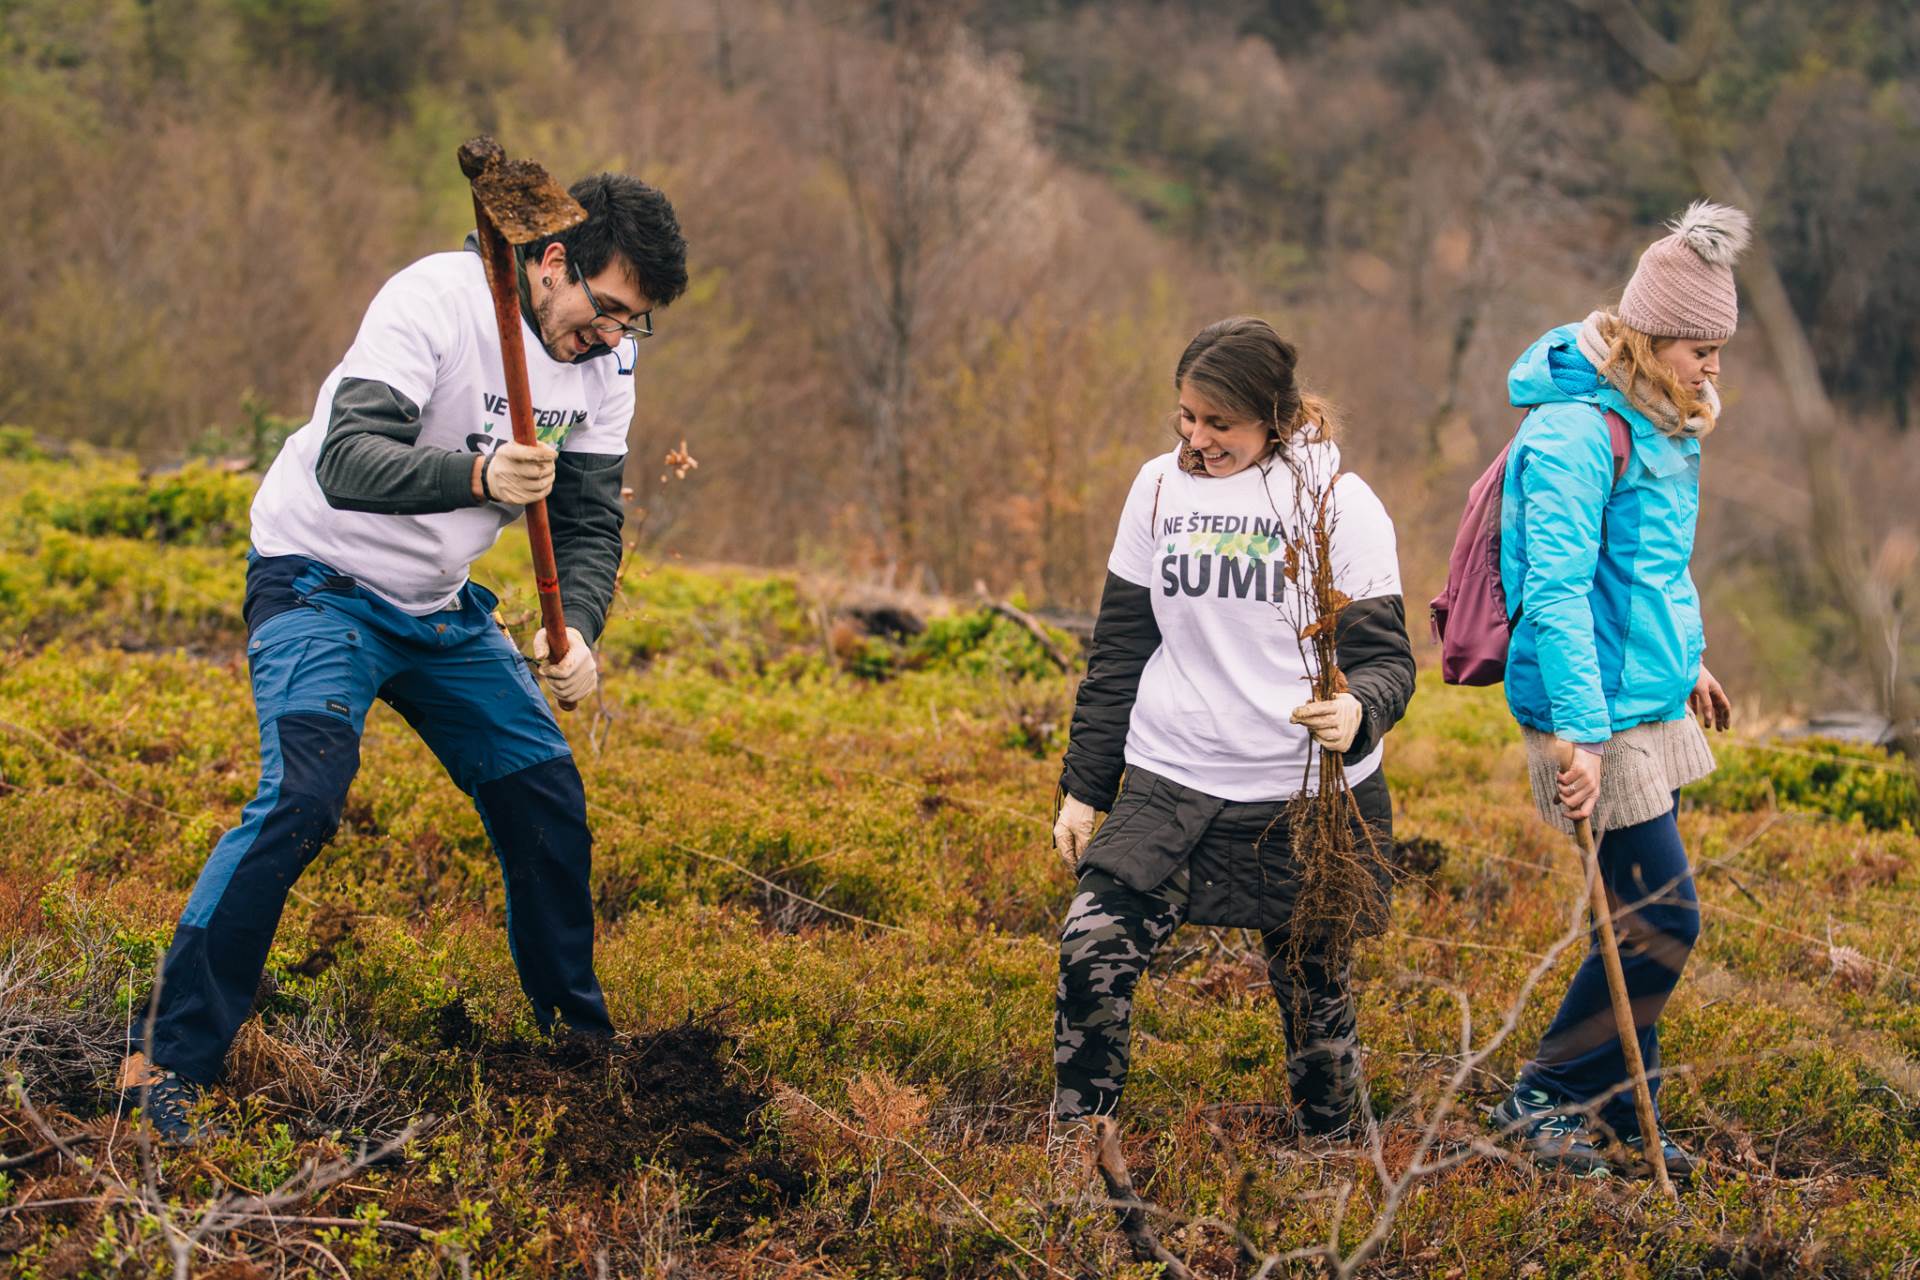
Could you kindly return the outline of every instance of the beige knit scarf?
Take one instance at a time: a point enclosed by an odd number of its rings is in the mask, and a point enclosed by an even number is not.
[[[1684,420],[1669,398],[1643,376],[1630,385],[1626,373],[1616,365],[1609,367],[1607,363],[1618,318],[1603,310],[1595,310],[1583,321],[1576,343],[1582,355],[1637,409],[1644,413],[1661,432],[1669,436],[1696,438],[1710,430],[1721,409],[1717,389],[1711,380],[1705,383],[1702,394],[1710,416],[1697,415]]]

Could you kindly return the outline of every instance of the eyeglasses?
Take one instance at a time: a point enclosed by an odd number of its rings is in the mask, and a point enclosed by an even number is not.
[[[594,311],[595,317],[590,326],[598,333],[609,338],[618,335],[639,341],[653,336],[651,309],[637,313],[633,322],[623,322],[606,313],[583,275],[575,267],[574,274]]]

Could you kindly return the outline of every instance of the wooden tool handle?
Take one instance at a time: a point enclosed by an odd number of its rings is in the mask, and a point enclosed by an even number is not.
[[[1675,1195],[1666,1164],[1630,996],[1626,986],[1613,919],[1614,909],[1598,864],[1597,847],[1589,817],[1573,820],[1576,840],[1583,858],[1583,871],[1589,886],[1591,914],[1600,938],[1602,957],[1618,1036],[1633,1089],[1636,1113],[1642,1134],[1642,1151],[1654,1170],[1656,1182],[1662,1192],[1671,1197]],[[1562,773],[1572,767],[1577,748],[1573,743],[1556,739],[1553,748],[1554,761]]]
[[[517,444],[536,445],[518,298],[517,281],[511,249],[476,196],[474,203],[477,231],[491,291],[500,341],[512,434]],[[542,500],[527,504],[524,508],[543,626],[547,635],[550,662],[565,659],[570,646],[561,599],[546,503]],[[570,711],[577,705],[562,700],[561,709]]]

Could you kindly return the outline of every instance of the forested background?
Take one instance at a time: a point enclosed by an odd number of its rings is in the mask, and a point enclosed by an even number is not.
[[[1514,427],[1505,370],[1539,333],[1613,299],[1661,222],[1706,195],[1757,215],[1695,556],[1714,665],[1741,717],[1677,809],[1705,927],[1661,1024],[1662,1121],[1706,1169],[1674,1202],[1635,1179],[1546,1175],[1484,1121],[1540,1038],[1587,935],[1583,872],[1528,799],[1526,758],[1499,690],[1443,687],[1431,656],[1389,750],[1399,883],[1391,920],[1354,968],[1374,1133],[1353,1147],[1299,1141],[1266,964],[1244,930],[1185,930],[1133,995],[1134,1071],[1113,1141],[1164,1247],[1202,1278],[1288,1274],[1499,1280],[1915,1276],[1920,1247],[1920,799],[1911,758],[1769,728],[1831,708],[1914,723],[1920,313],[1920,19],[1909,0],[1517,0],[880,4],[865,0],[0,0],[0,215],[11,269],[0,321],[0,1274],[24,1277],[930,1277],[1179,1275],[1139,1261],[1086,1144],[1048,1144],[1060,923],[1072,882],[1050,848],[1051,808],[1084,648],[1024,615],[1089,609],[1124,492],[1143,459],[1171,445],[1172,365],[1199,324],[1250,310],[1297,339],[1312,386],[1342,407],[1349,457],[1394,513],[1417,644],[1466,488]],[[621,1039],[604,1050],[542,1035],[514,974],[500,864],[472,807],[402,716],[376,705],[339,828],[294,888],[200,1148],[155,1154],[112,1111],[113,1083],[196,875],[259,777],[240,595],[255,474],[311,405],[380,283],[416,256],[457,246],[473,216],[453,148],[483,130],[562,175],[625,168],[670,192],[692,241],[692,285],[640,353],[627,557],[591,703],[564,717],[594,828],[595,959]],[[475,567],[523,650],[537,621],[529,542],[514,529]],[[698,470],[662,465],[684,439]]]
[[[1751,305],[1726,359],[1724,426],[1710,446],[1699,557],[1714,664],[1736,695],[1777,713],[1839,705],[1910,716],[1920,351],[1920,13],[1904,2],[1439,0],[872,3],[868,0],[667,0],[518,4],[503,0],[0,0],[0,210],[14,270],[0,305],[0,418],[51,441],[131,448],[152,465],[245,452],[286,420],[301,421],[379,283],[415,256],[456,245],[472,215],[452,148],[483,129],[567,179],[597,168],[632,170],[670,193],[690,238],[693,285],[641,354],[631,480],[647,509],[635,536],[651,550],[694,558],[830,568],[887,583],[970,595],[975,584],[1066,608],[1089,605],[1124,490],[1141,460],[1169,443],[1170,367],[1198,325],[1236,311],[1263,314],[1300,344],[1304,374],[1345,411],[1348,455],[1394,512],[1416,629],[1467,484],[1514,425],[1503,374],[1534,335],[1617,296],[1642,246],[1690,200],[1738,184],[1763,232],[1759,263],[1784,300],[1766,325]],[[701,469],[664,486],[656,464],[683,437]]]

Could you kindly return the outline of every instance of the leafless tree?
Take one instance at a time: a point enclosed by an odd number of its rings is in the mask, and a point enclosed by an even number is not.
[[[1867,664],[1882,711],[1906,737],[1909,753],[1919,746],[1913,727],[1920,702],[1913,680],[1901,671],[1903,580],[1889,574],[1895,566],[1911,570],[1912,558],[1895,547],[1878,555],[1860,523],[1832,443],[1840,421],[1821,374],[1810,337],[1795,311],[1764,235],[1758,232],[1738,269],[1746,302],[1759,316],[1801,440],[1811,502],[1808,533],[1815,560],[1827,578],[1853,630],[1858,655]],[[1597,15],[1617,44],[1663,87],[1669,105],[1668,120],[1698,183],[1711,198],[1747,210],[1759,223],[1760,194],[1745,183],[1711,130],[1700,83],[1727,23],[1726,0],[1700,0],[1685,31],[1674,41],[1662,36],[1629,0],[1572,0],[1578,7]]]
[[[1488,311],[1508,285],[1513,257],[1509,244],[1515,228],[1573,214],[1572,202],[1561,193],[1558,155],[1565,154],[1555,145],[1556,94],[1549,85],[1536,81],[1516,81],[1478,56],[1450,59],[1440,100],[1467,151],[1464,158],[1449,152],[1448,168],[1459,191],[1453,192],[1458,284],[1453,289],[1445,374],[1429,423],[1428,452],[1430,460],[1442,455],[1442,432],[1459,411],[1468,354]],[[1417,278],[1422,264],[1411,267]]]
[[[985,57],[956,25],[930,22],[913,26],[877,56],[841,57],[830,37],[824,65],[824,148],[846,199],[846,225],[851,244],[844,317],[838,317],[838,346],[850,379],[854,410],[872,451],[869,461],[879,490],[885,537],[903,564],[915,556],[915,483],[909,440],[922,391],[922,367],[930,352],[961,337],[966,316],[997,291],[970,272],[988,246],[1047,239],[1038,224],[1045,168],[1018,79],[1011,67]]]

